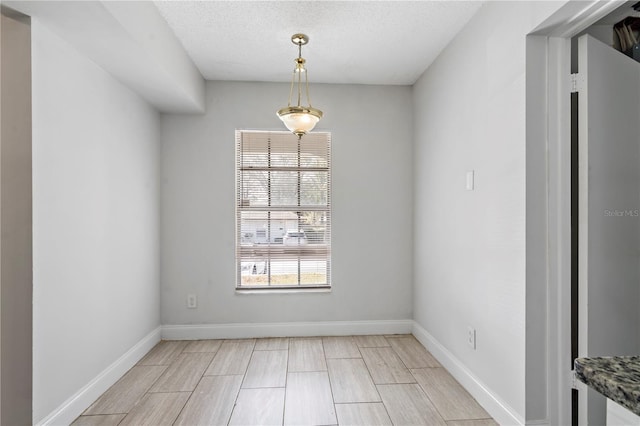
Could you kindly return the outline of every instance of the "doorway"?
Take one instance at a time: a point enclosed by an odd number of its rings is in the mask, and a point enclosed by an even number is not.
[[[590,35],[589,30],[577,40],[577,80],[572,122],[578,121],[572,128],[572,178],[572,199],[577,201],[577,206],[572,204],[572,246],[577,263],[572,261],[572,323],[577,323],[577,327],[572,327],[572,347],[577,346],[577,357],[635,355],[640,347],[638,339],[640,292],[640,268],[637,263],[640,250],[640,193],[637,188],[640,181],[640,79],[640,64],[612,47],[613,24],[603,26],[608,29],[608,37],[601,37],[602,41]],[[606,399],[595,390],[578,388],[577,424],[606,424]]]
[[[630,4],[622,2],[568,2],[527,38],[527,182],[543,182],[544,188],[527,188],[527,236],[536,234],[536,229],[529,230],[529,222],[540,221],[537,231],[544,234],[545,277],[547,286],[541,286],[539,281],[528,279],[531,273],[527,272],[527,421],[538,421],[550,424],[585,424],[577,416],[576,404],[572,407],[572,400],[577,401],[575,387],[584,390],[572,375],[572,365],[580,343],[571,338],[572,322],[575,329],[576,304],[572,304],[571,282],[580,278],[574,273],[579,253],[577,246],[572,247],[572,213],[577,211],[575,197],[572,204],[572,155],[577,156],[578,152],[571,150],[571,39],[617,9]],[[527,242],[527,265],[535,265],[535,257],[541,252],[531,251]],[[544,217],[536,217],[538,210],[528,207],[531,200],[531,205],[544,204]],[[537,314],[535,300],[545,300],[546,308],[542,314]],[[529,160],[532,151],[545,159],[536,163]],[[545,327],[544,332],[529,334],[530,324],[534,327]],[[547,400],[542,401],[536,396],[542,392]],[[540,371],[547,371],[544,380],[540,378]],[[576,215],[573,220],[576,224],[580,217]],[[577,296],[574,288],[574,301]]]

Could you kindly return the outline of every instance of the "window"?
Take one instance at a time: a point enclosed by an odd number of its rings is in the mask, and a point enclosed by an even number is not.
[[[310,133],[300,138],[288,132],[236,131],[236,169],[237,173],[236,238],[237,289],[312,288],[330,288],[331,253],[330,210],[331,179],[330,172],[330,134],[321,132]]]

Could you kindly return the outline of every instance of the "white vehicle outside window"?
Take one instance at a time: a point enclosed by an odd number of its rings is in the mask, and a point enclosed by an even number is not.
[[[304,230],[296,230],[294,231],[288,231],[283,238],[284,245],[288,246],[292,246],[307,245],[307,239]]]

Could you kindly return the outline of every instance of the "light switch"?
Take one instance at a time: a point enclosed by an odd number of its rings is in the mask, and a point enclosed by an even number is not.
[[[474,190],[474,172],[472,169],[471,171],[467,171],[466,176],[466,190]]]
[[[196,309],[197,307],[197,298],[196,294],[187,294],[187,308],[190,309]]]

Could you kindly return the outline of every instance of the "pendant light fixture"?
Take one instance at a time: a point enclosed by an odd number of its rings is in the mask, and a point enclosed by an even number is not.
[[[307,71],[305,67],[305,60],[301,55],[302,46],[307,44],[309,40],[308,36],[304,34],[295,34],[291,37],[291,41],[298,46],[298,57],[294,60],[296,65],[293,72],[290,89],[289,100],[287,107],[281,108],[277,113],[279,117],[290,131],[295,134],[300,138],[305,134],[312,130],[323,115],[323,112],[318,109],[312,107],[309,95],[308,78]],[[291,103],[295,85],[297,88],[297,104],[293,107]],[[306,96],[307,106],[302,106],[303,84]],[[302,80],[304,74],[304,83]]]

